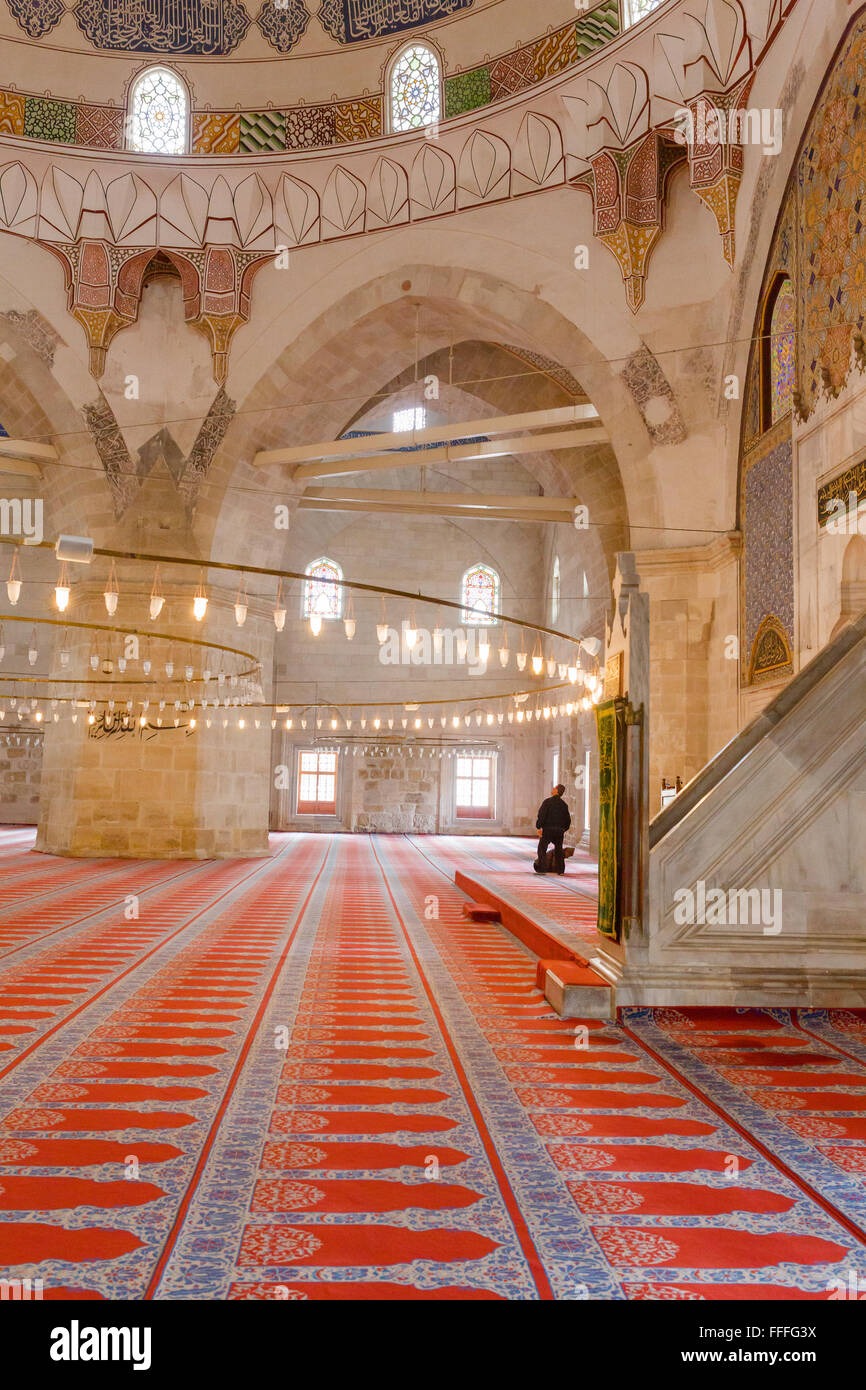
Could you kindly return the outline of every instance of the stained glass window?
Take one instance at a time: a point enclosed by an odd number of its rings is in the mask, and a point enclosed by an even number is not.
[[[551,621],[555,624],[558,618],[560,609],[561,589],[561,569],[558,555],[554,560],[551,588]]]
[[[463,606],[462,621],[466,624],[485,626],[496,620],[499,591],[499,578],[495,571],[483,564],[475,566],[465,573],[462,584],[461,599]]]
[[[440,117],[440,68],[437,56],[428,46],[414,42],[399,53],[391,68],[390,85],[390,129],[395,132],[419,130],[438,121]]]
[[[775,300],[770,323],[769,356],[769,382],[771,417],[770,423],[774,424],[792,410],[795,381],[795,311],[792,281],[786,277],[780,284]]]
[[[306,570],[307,577],[304,592],[304,617],[308,619],[311,615],[316,614],[327,620],[338,619],[342,616],[342,570],[335,562],[323,557],[313,562]]]
[[[152,68],[141,75],[131,90],[128,129],[128,147],[135,151],[163,155],[185,154],[187,145],[188,96],[184,85],[173,72],[165,68]]]
[[[661,4],[663,0],[625,0],[623,12],[624,16],[624,27],[628,27],[637,23],[648,15]]]

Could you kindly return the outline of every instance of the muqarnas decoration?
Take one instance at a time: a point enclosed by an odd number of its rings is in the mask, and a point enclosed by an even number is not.
[[[245,35],[251,21],[240,0],[79,0],[72,11],[80,29],[95,47],[103,50],[220,56],[231,52]]]
[[[475,0],[324,0],[318,11],[318,17],[325,31],[338,42],[348,44],[397,33],[439,20],[471,6]]]

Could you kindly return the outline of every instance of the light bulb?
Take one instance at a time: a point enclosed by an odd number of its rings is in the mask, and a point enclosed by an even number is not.
[[[4,658],[6,649],[4,644],[0,643],[0,663]],[[61,660],[62,662],[62,655]]]
[[[118,668],[121,673],[124,673],[127,667],[127,659],[124,657],[120,657],[118,660]]]
[[[193,608],[193,615],[196,621],[202,622],[207,612],[208,600],[206,594],[200,593],[194,597]]]
[[[96,716],[92,712],[88,714],[88,724],[91,725],[95,724],[96,720]]]
[[[532,670],[535,675],[540,675],[543,667],[543,658],[540,656],[533,656],[532,661]]]
[[[165,663],[165,674],[168,679],[171,679],[174,673],[174,663],[170,660]]]
[[[197,727],[197,720],[193,717],[189,722],[189,728],[193,730]]]
[[[521,672],[526,668],[527,656],[525,652],[521,652],[516,655],[516,660],[518,668]]]
[[[384,645],[387,640],[389,631],[387,623],[379,623],[376,628],[377,636],[380,645]]]
[[[193,678],[194,674],[194,668],[190,665],[186,665],[184,669],[184,677],[187,682],[191,682]]]
[[[499,656],[500,662],[503,668],[507,666],[508,664],[510,653],[508,647],[501,647],[499,650]]]
[[[310,614],[309,621],[310,629],[313,636],[318,636],[322,629],[322,617],[320,613],[314,613],[316,612]]]
[[[417,642],[418,634],[417,629],[413,626],[407,626],[405,630],[405,635],[406,645],[408,650],[413,650]]]
[[[248,609],[247,604],[242,602],[237,602],[234,607],[236,623],[238,627],[242,627],[246,620]]]
[[[151,595],[149,606],[149,615],[151,620],[155,621],[161,614],[165,601],[163,596],[155,593]]]
[[[356,630],[356,620],[353,618],[346,618],[344,621],[344,627],[346,636],[348,640],[353,640]]]
[[[58,584],[55,589],[55,600],[58,611],[65,612],[68,606],[70,597],[70,588],[66,585]]]
[[[564,680],[566,678],[567,670],[567,663],[559,663],[558,668],[558,672],[560,680]]]
[[[550,718],[551,710],[549,706],[544,708],[543,712],[543,716],[546,720]]]
[[[282,607],[275,607],[273,617],[276,630],[281,633],[284,630],[286,618],[286,609]]]
[[[118,594],[116,590],[109,589],[104,592],[104,599],[107,612],[109,616],[114,616],[117,610],[118,598]]]
[[[144,675],[149,676],[152,666],[151,660],[148,658],[142,662],[142,667]]]
[[[380,718],[376,717],[373,721],[373,726],[377,731],[381,726],[381,722]]]
[[[22,584],[19,579],[9,579],[7,582],[7,592],[9,601],[13,606],[17,604],[20,596]]]
[[[455,729],[459,728],[460,720],[458,715],[454,715],[452,719],[452,725]]]
[[[99,666],[99,655],[95,653],[90,656],[90,665],[92,670],[96,671]]]
[[[486,664],[489,658],[490,652],[490,645],[486,638],[482,638],[479,644],[478,651],[480,661],[484,664]]]
[[[494,724],[494,716],[492,713],[488,713],[486,719],[488,726]]]
[[[573,666],[569,666],[567,669],[567,676],[570,683],[575,684],[577,680],[577,667]]]
[[[556,671],[556,662],[554,658],[549,658],[546,663],[547,669],[547,674],[549,678],[553,678]]]
[[[211,678],[211,673],[210,669],[206,667],[202,672],[202,678],[205,683],[209,682]]]
[[[242,718],[238,720],[238,727],[241,731],[245,728],[245,720]]]

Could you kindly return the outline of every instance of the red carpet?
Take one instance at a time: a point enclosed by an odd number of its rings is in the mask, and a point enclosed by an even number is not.
[[[657,1010],[584,1025],[554,1017],[535,986],[535,957],[498,924],[464,918],[454,867],[491,877],[559,930],[583,931],[595,894],[593,865],[579,856],[564,880],[527,878],[526,841],[307,836],[274,837],[272,859],[193,864],[73,863],[30,854],[20,836],[0,845],[0,1073],[5,1087],[0,1129],[0,1258],[17,1276],[44,1279],[46,1298],[323,1300],[572,1299],[577,1282],[602,1299],[822,1299],[853,1267],[866,1280],[866,1018],[845,1011]],[[140,897],[141,918],[126,923],[122,904],[131,891]]]

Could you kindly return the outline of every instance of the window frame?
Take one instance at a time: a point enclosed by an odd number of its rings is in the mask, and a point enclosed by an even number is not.
[[[501,595],[501,577],[493,567],[480,561],[469,566],[463,574],[460,585],[461,625],[476,628],[495,627],[501,622],[499,611]],[[474,609],[468,607],[466,586],[470,575],[483,569],[494,578],[493,612],[480,614]]]
[[[306,622],[311,617],[312,611],[308,598],[311,587],[316,581],[312,571],[321,566],[328,565],[335,571],[339,579],[339,583],[335,585],[337,596],[337,611],[333,613],[325,613],[321,614],[323,622],[335,621],[342,621],[344,614],[344,590],[343,586],[344,574],[341,566],[329,556],[322,555],[318,557],[307,566],[301,594],[301,616]]]
[[[498,753],[495,749],[485,753],[474,753],[469,750],[457,749],[455,753],[455,759],[453,781],[453,814],[454,822],[460,824],[467,822],[493,824],[497,818],[498,771]],[[476,808],[474,804],[474,789],[476,781],[487,781],[488,798],[486,806]],[[461,805],[458,800],[458,786],[460,782],[469,780],[473,799],[469,804]],[[487,763],[488,770],[487,778],[476,777],[474,764],[479,762]],[[469,777],[460,777],[459,766],[461,761],[467,761],[473,764]]]
[[[294,793],[294,815],[300,818],[309,816],[316,818],[327,817],[333,819],[337,817],[339,782],[339,752],[325,749],[298,747],[297,752]],[[315,802],[307,801],[301,802],[301,777],[313,775],[317,778],[317,797]],[[319,802],[318,795],[320,777],[333,775],[333,801]],[[333,757],[334,765],[332,773],[319,769],[318,760],[323,757]],[[314,773],[304,768],[303,761],[306,756],[315,756],[318,764]]]
[[[124,152],[155,159],[163,158],[176,159],[188,156],[191,152],[192,116],[192,95],[188,82],[170,63],[159,62],[151,63],[133,76],[128,87],[124,128]],[[136,93],[143,82],[152,74],[165,71],[178,84],[184,94],[185,106],[183,128],[183,150],[171,153],[140,149],[132,143],[132,135],[135,118],[134,107]]]
[[[401,135],[422,134],[432,126],[438,125],[444,118],[444,78],[445,68],[443,55],[437,44],[424,34],[400,43],[387,63],[385,74],[384,93],[385,122],[387,134]],[[403,56],[412,48],[424,48],[431,54],[436,64],[438,83],[438,111],[433,120],[426,125],[420,125],[416,127],[396,128],[394,122],[394,100],[392,86],[394,71]]]

